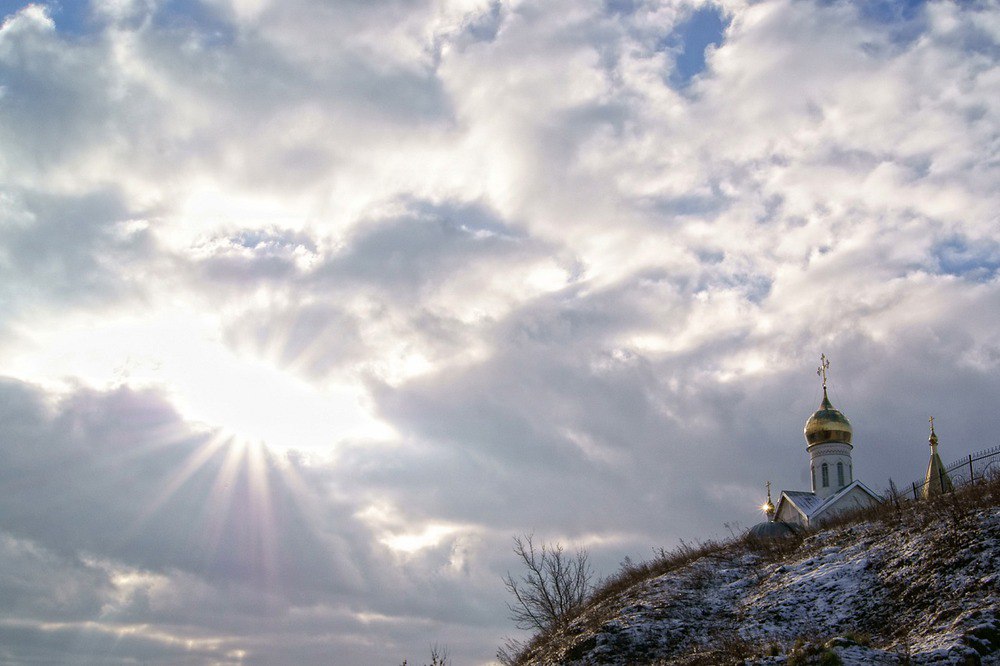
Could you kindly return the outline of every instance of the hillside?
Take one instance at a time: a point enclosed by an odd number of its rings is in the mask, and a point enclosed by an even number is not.
[[[643,565],[628,565],[593,595],[589,603],[562,627],[536,637],[514,660],[519,664],[1000,664],[1000,482],[994,480],[933,501],[885,507],[854,517],[822,531],[777,542],[760,542],[744,539],[692,548],[684,546]]]

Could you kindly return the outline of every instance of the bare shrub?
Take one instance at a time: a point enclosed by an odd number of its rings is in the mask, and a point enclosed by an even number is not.
[[[527,646],[522,642],[506,636],[504,644],[498,647],[496,653],[496,660],[503,666],[517,666],[521,655],[525,653]]]
[[[449,666],[450,662],[447,648],[441,647],[435,644],[436,645],[431,646],[431,659],[430,663],[424,666]],[[408,661],[404,659],[401,666],[408,666]]]
[[[577,550],[575,555],[568,555],[560,544],[535,546],[532,535],[514,536],[514,552],[526,570],[520,577],[516,578],[508,572],[504,582],[515,601],[508,604],[511,619],[519,629],[547,631],[563,626],[576,610],[581,608],[592,589],[593,572],[585,550]]]

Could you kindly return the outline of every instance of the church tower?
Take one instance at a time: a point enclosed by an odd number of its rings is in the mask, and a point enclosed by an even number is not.
[[[933,417],[930,417],[930,431],[929,442],[931,449],[931,454],[922,494],[925,499],[953,491],[953,484],[938,453],[938,438],[934,429]]]
[[[804,433],[810,458],[812,491],[819,499],[825,499],[837,493],[853,481],[852,452],[852,428],[847,418],[830,403],[827,392],[827,371],[830,363],[823,353],[817,373],[823,379],[823,398],[820,408],[810,416],[805,425]]]

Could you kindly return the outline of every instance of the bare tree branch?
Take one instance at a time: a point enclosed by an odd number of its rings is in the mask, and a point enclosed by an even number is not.
[[[526,570],[518,579],[508,572],[504,580],[505,585],[514,598],[514,602],[508,604],[511,619],[519,629],[544,631],[564,624],[573,612],[581,606],[590,592],[593,575],[586,550],[577,550],[574,556],[568,555],[560,544],[535,546],[532,535],[514,536],[514,551]]]

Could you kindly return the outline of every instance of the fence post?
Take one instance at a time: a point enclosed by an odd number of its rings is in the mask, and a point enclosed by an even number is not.
[[[968,462],[970,470],[970,483],[974,483],[974,476],[973,461],[971,453],[969,456]]]

